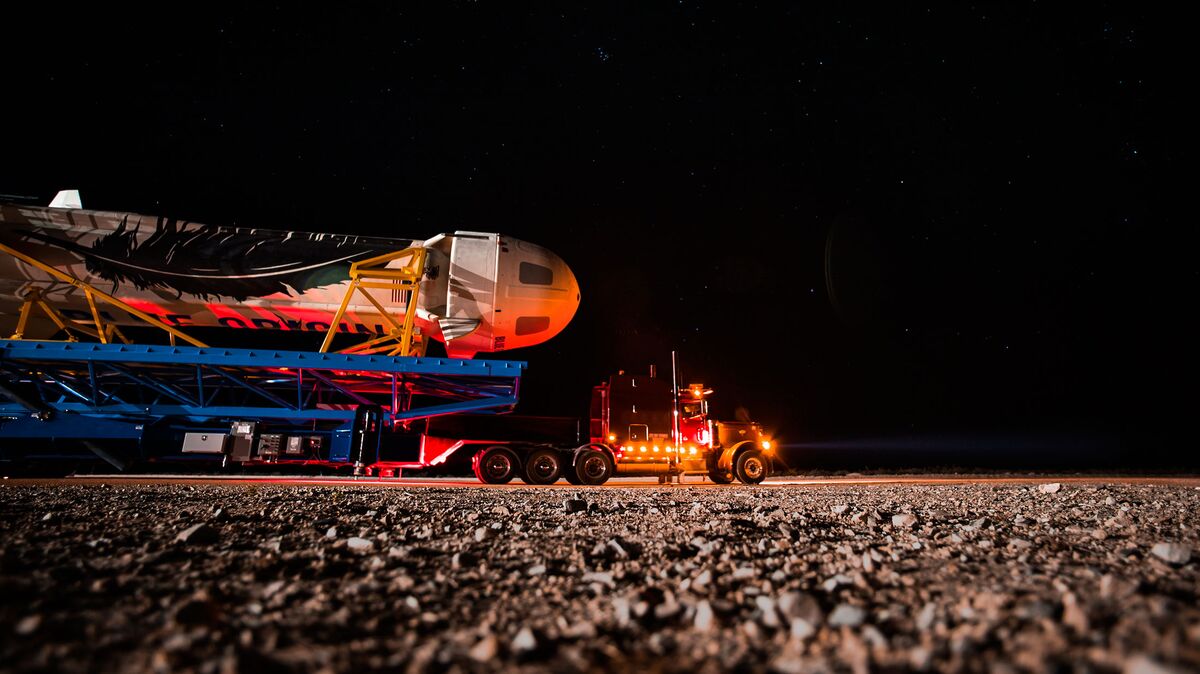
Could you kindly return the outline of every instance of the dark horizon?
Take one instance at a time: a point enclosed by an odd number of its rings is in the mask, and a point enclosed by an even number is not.
[[[0,170],[0,192],[50,198],[57,189],[78,188],[88,209],[141,212],[212,224],[417,238],[457,229],[494,231],[548,247],[572,266],[584,295],[578,315],[564,333],[539,347],[485,356],[529,361],[521,411],[538,414],[581,415],[591,387],[616,370],[670,372],[670,350],[678,350],[684,379],[712,385],[722,417],[744,409],[790,445],[908,438],[933,450],[941,437],[1005,447],[1084,468],[1101,465],[1197,467],[1197,457],[1176,444],[1194,396],[1171,392],[1190,372],[1176,299],[1195,283],[1194,265],[1174,267],[1176,219],[1158,195],[1176,157],[1164,127],[1164,59],[1150,48],[1149,19],[1133,7],[957,6],[857,15],[824,8],[789,11],[681,4],[661,7],[574,7],[563,13],[516,13],[501,5],[460,6],[420,14],[379,8],[305,13],[240,7],[179,20],[108,7],[57,12],[21,7],[10,20],[12,50],[22,61],[5,82],[8,160]],[[52,50],[34,25],[55,29]]]

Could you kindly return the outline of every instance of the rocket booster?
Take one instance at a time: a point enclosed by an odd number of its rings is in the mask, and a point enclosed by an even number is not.
[[[559,333],[572,320],[581,298],[576,278],[563,260],[545,248],[495,233],[458,231],[420,240],[213,226],[131,213],[84,210],[76,192],[61,192],[49,208],[0,203],[0,243],[85,282],[181,330],[193,326],[326,332],[350,286],[350,264],[412,247],[425,248],[425,266],[417,295],[416,325],[425,336],[443,342],[452,358],[537,345]],[[91,322],[91,315],[84,292],[10,255],[0,255],[0,321],[10,328],[28,292],[35,288],[67,319]],[[387,333],[387,322],[370,302],[356,292],[337,330],[371,335]],[[405,291],[367,290],[392,316],[402,316],[409,300]],[[116,307],[105,306],[105,319],[119,325],[139,322]]]

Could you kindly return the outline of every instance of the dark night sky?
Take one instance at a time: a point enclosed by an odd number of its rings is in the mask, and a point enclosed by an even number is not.
[[[589,386],[617,368],[639,371],[678,348],[689,379],[712,383],[727,416],[739,404],[790,442],[878,437],[1067,437],[1067,444],[1155,452],[1169,462],[1186,458],[1161,444],[1170,423],[1190,412],[1195,395],[1164,392],[1192,371],[1172,347],[1185,342],[1161,315],[1192,311],[1161,292],[1195,284],[1194,268],[1166,270],[1145,252],[1170,248],[1177,221],[1155,195],[1177,152],[1163,140],[1163,75],[1147,18],[1137,10],[1093,3],[1084,12],[1047,3],[963,4],[863,15],[825,6],[785,11],[731,3],[636,4],[528,12],[503,3],[452,4],[426,15],[393,9],[305,11],[237,8],[181,14],[100,9],[6,16],[5,153],[0,192],[50,197],[58,188],[78,187],[90,208],[146,212],[211,223],[422,238],[457,228],[496,231],[545,245],[570,263],[584,290],[581,311],[566,332],[543,346],[501,355],[530,361],[524,411],[569,414],[583,411]]]

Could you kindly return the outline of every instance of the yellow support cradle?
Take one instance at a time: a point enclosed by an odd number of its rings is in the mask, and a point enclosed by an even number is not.
[[[385,354],[391,356],[424,356],[426,343],[422,335],[415,333],[414,325],[419,292],[419,282],[423,275],[427,251],[422,248],[407,248],[402,250],[353,263],[350,268],[351,283],[331,323],[320,351],[327,352],[331,346],[338,327],[355,293],[360,292],[379,313],[390,328],[389,333],[341,350],[340,353],[365,354]],[[389,290],[395,293],[408,293],[403,321],[399,323],[368,290]],[[393,261],[409,258],[403,266],[392,268],[388,267]]]
[[[164,330],[169,334],[172,346],[178,339],[198,347],[208,347],[204,343],[103,291],[86,282],[76,278],[33,257],[0,243],[0,251],[11,255],[17,259],[48,274],[59,281],[76,287],[85,294],[95,327],[85,326],[65,318],[48,301],[40,288],[34,287],[25,295],[15,332],[9,339],[22,340],[30,317],[35,309],[39,309],[68,336],[68,341],[78,341],[74,333],[83,334],[107,344],[115,338],[125,343],[131,343],[120,331],[116,325],[104,323],[97,308],[96,299],[101,300],[154,327]]]

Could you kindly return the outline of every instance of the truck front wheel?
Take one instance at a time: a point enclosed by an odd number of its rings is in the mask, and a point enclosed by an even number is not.
[[[522,476],[525,482],[532,485],[545,485],[555,483],[562,474],[562,466],[560,454],[556,451],[548,449],[538,449],[528,454],[524,463],[524,471]]]
[[[743,483],[748,485],[761,483],[767,475],[767,467],[765,458],[760,450],[750,449],[739,454],[736,463],[735,472],[738,479]]]
[[[576,456],[572,468],[580,484],[587,485],[602,485],[612,476],[614,468],[612,461],[606,453],[593,448],[581,450]]]
[[[517,457],[513,451],[506,447],[500,446],[493,446],[480,451],[473,458],[473,469],[477,479],[486,484],[504,484],[509,482],[517,475],[519,464]]]

